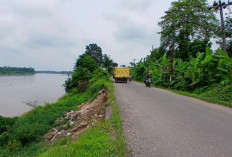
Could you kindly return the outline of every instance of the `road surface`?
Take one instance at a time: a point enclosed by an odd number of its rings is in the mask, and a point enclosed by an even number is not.
[[[232,157],[232,109],[214,104],[209,103],[196,99],[178,95],[162,89],[152,88],[148,88],[141,84],[134,82],[130,82],[128,83],[115,83],[115,90],[117,97],[117,102],[121,111],[121,118],[124,120],[123,125],[123,132],[129,152],[128,156],[131,157],[181,157]]]

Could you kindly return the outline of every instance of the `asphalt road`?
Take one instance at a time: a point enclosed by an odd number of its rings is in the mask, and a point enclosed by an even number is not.
[[[130,152],[127,156],[132,157],[140,156],[138,157],[188,157],[232,157],[232,109],[214,104],[209,103],[196,99],[178,95],[162,89],[152,88],[148,88],[141,84],[134,82],[130,82],[128,83],[115,83],[115,90],[117,97],[117,102],[121,111],[121,118],[124,120],[123,125],[123,133],[125,137],[126,144]]]

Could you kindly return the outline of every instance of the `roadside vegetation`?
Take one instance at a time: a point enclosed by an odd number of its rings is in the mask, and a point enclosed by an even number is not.
[[[68,156],[72,156],[83,157],[87,156],[92,157],[113,156],[117,157],[119,156],[121,157],[126,156],[126,152],[124,139],[122,135],[121,130],[122,121],[120,118],[119,113],[119,109],[115,102],[114,87],[112,81],[107,81],[105,85],[106,85],[108,93],[108,100],[106,104],[111,106],[113,107],[113,111],[112,115],[110,119],[104,122],[97,125],[97,127],[93,127],[82,136],[76,141],[75,142],[71,141],[71,142],[67,139],[65,139],[59,142],[55,143],[53,148],[39,155],[39,156],[44,157]]]
[[[136,64],[132,69],[132,75],[134,79],[140,81],[144,81],[144,77],[146,73],[150,73],[152,80],[152,85],[163,88],[170,89],[180,94],[194,97],[202,99],[210,102],[217,103],[232,107],[232,58],[229,58],[226,53],[219,49],[217,54],[212,54],[210,49],[207,47],[206,52],[198,53],[196,58],[192,57],[190,61],[184,61],[178,58],[174,59],[173,67],[176,75],[170,76],[170,64],[166,52],[163,57],[157,60],[153,60],[151,56],[147,57]],[[170,81],[170,77],[172,77],[173,81]]]
[[[56,103],[48,104],[44,106],[39,106],[19,117],[10,118],[0,117],[0,156],[77,156],[126,156],[126,151],[123,137],[121,133],[121,125],[122,121],[119,116],[119,110],[115,102],[114,88],[112,81],[109,76],[109,72],[112,72],[112,68],[115,63],[106,55],[102,55],[101,49],[95,44],[90,44],[87,48],[85,53],[77,59],[72,78],[68,79],[64,84],[67,94],[60,98]],[[95,99],[101,89],[106,89],[108,101],[106,103],[107,106],[112,106],[113,110],[112,115],[109,120],[100,123],[96,126],[92,126],[87,132],[76,141],[71,140],[69,136],[63,139],[58,140],[52,144],[43,137],[53,128],[63,124],[67,124],[67,120],[62,119],[63,115],[71,110],[78,110],[79,105]],[[105,71],[101,68],[106,60],[109,66],[105,66]],[[101,64],[96,56],[102,56]],[[57,121],[60,117],[62,120]],[[72,127],[68,125],[65,127]]]
[[[172,2],[172,6],[165,12],[165,16],[161,17],[159,24],[161,28],[161,43],[160,47],[152,50],[150,55],[147,56],[135,64],[131,62],[132,68],[131,72],[134,80],[140,81],[144,81],[146,73],[150,73],[152,80],[152,85],[155,86],[172,90],[178,93],[202,99],[210,102],[217,103],[232,107],[232,59],[231,38],[232,33],[231,29],[232,24],[231,11],[227,14],[225,22],[226,24],[225,28],[227,40],[226,50],[227,52],[222,51],[220,48],[214,52],[210,48],[212,43],[210,41],[212,37],[216,38],[218,43],[221,44],[221,29],[217,19],[212,10],[207,9],[210,7],[205,0],[198,0],[194,1],[186,0]]]

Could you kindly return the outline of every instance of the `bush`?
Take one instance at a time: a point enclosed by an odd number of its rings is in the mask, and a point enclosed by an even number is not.
[[[88,82],[92,77],[93,72],[97,69],[99,68],[99,67],[96,61],[90,56],[86,55],[81,55],[77,60],[75,70],[73,76],[72,74],[72,78],[70,78],[67,80],[66,80],[64,85],[66,92],[70,92],[73,88],[78,88],[79,82],[87,81]]]
[[[9,129],[15,122],[17,118],[16,117],[14,118],[7,118],[0,116],[0,134],[2,134],[4,132],[9,131]]]
[[[196,89],[194,92],[194,93],[199,94],[203,97],[205,97],[209,98],[212,102],[224,104],[232,107],[232,83],[224,85],[222,84],[215,84],[211,86],[203,88]]]

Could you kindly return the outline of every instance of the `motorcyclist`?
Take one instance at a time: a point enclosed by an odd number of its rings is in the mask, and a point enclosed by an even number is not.
[[[150,80],[151,82],[151,78],[149,73],[147,73],[145,77],[145,85],[150,87],[150,83],[152,83],[147,81]]]

